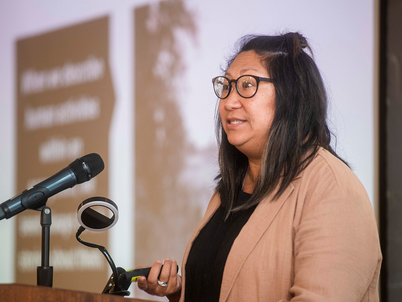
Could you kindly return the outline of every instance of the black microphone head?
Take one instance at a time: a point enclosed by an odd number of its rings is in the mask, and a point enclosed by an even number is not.
[[[74,173],[77,179],[77,184],[79,184],[89,180],[99,174],[104,168],[104,163],[102,159],[97,153],[92,153],[77,159],[69,165],[69,166]]]

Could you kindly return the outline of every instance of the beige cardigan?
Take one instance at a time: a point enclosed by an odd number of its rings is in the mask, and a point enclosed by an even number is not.
[[[363,186],[350,169],[326,150],[320,149],[316,157],[304,171],[289,186],[278,200],[272,201],[272,195],[263,200],[258,206],[236,239],[228,256],[223,275],[219,302],[282,302],[286,301],[321,302],[340,301],[338,302],[378,301],[377,284],[382,260],[376,223],[370,202]],[[219,196],[214,194],[203,218],[190,239],[185,252],[182,266],[183,270],[183,288],[180,302],[184,301],[185,279],[185,265],[192,243],[202,228],[209,220],[220,204]]]

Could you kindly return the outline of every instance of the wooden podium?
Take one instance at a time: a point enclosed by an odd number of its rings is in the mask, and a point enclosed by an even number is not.
[[[151,302],[148,300],[142,300],[106,294],[101,294],[82,292],[48,287],[16,284],[0,284],[0,301],[9,302]]]

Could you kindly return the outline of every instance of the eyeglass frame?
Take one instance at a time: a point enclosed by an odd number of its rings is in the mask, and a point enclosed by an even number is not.
[[[226,99],[230,94],[232,90],[232,83],[234,82],[235,84],[236,90],[239,95],[240,96],[247,99],[255,96],[258,90],[260,81],[261,82],[269,82],[273,83],[274,82],[272,78],[268,78],[251,75],[243,75],[235,79],[230,80],[230,79],[224,76],[217,76],[212,79],[214,94],[220,99]],[[244,77],[247,76],[254,78],[256,81],[256,89],[253,95],[248,97],[243,96],[239,91],[237,84],[238,80],[243,77]],[[217,93],[216,92],[214,83],[217,78],[225,78],[229,83],[230,88],[228,93],[227,96],[223,97],[219,97]]]

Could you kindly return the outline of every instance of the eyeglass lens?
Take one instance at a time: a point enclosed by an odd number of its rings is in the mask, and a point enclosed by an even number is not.
[[[246,75],[238,78],[235,82],[237,91],[239,95],[245,98],[249,98],[253,96],[256,92],[258,87],[258,83],[256,79],[251,76]],[[216,95],[220,98],[225,98],[229,95],[231,88],[231,84],[226,77],[221,76],[214,79],[214,90]]]

